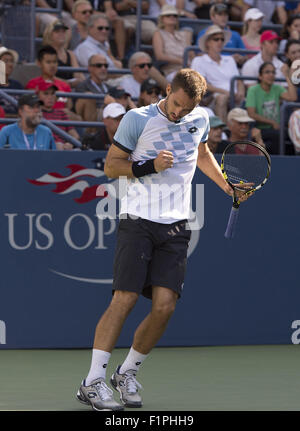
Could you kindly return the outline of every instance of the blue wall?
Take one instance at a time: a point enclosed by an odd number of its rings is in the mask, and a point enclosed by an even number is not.
[[[101,159],[105,154],[94,152],[35,152],[2,150],[0,161],[1,182],[0,243],[1,270],[0,289],[0,348],[52,348],[91,347],[95,328],[99,317],[111,300],[112,261],[114,253],[116,225],[114,220],[100,223],[95,215],[98,198],[82,203],[76,201],[87,187],[93,195],[97,184],[107,183],[107,178],[103,175]],[[300,234],[300,201],[299,197],[300,165],[299,157],[272,157],[272,171],[270,180],[263,189],[241,207],[236,236],[233,240],[225,240],[224,234],[232,201],[198,170],[193,183],[204,184],[205,217],[202,229],[193,233],[194,250],[190,255],[183,294],[160,345],[291,344],[292,322],[300,318],[299,252]],[[150,309],[151,301],[141,298],[124,326],[117,346],[130,346],[134,329]],[[48,173],[57,183],[36,185],[29,181],[38,179]],[[90,171],[80,171],[78,166],[71,171],[68,165],[78,165]],[[70,192],[70,187],[76,187],[77,191]]]

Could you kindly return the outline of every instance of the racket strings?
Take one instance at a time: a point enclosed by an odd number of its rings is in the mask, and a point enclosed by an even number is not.
[[[250,188],[255,188],[263,183],[268,174],[269,168],[268,162],[266,157],[262,153],[262,156],[258,155],[246,155],[240,156],[232,154],[227,154],[224,158],[224,170],[227,176],[229,182],[233,184],[244,183],[253,183],[253,186]]]

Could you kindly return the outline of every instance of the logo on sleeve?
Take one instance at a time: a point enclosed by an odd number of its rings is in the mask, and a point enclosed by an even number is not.
[[[194,133],[198,130],[197,127],[192,127],[188,129],[188,132],[193,134]]]

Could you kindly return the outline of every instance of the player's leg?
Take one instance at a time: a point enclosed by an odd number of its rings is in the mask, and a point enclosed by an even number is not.
[[[140,385],[136,379],[136,375],[139,368],[151,350],[158,342],[165,330],[170,318],[174,312],[177,300],[181,293],[185,273],[187,249],[190,238],[191,232],[186,230],[186,222],[179,222],[171,225],[158,226],[154,228],[157,245],[153,252],[148,272],[148,280],[150,280],[150,290],[147,283],[143,293],[146,297],[152,295],[152,308],[149,314],[138,327],[135,333],[133,344],[123,364],[117,368],[111,379],[111,384],[120,394],[121,401],[128,407],[139,407],[143,404],[138,391]]]
[[[106,372],[106,368],[112,351],[119,336],[124,323],[128,315],[134,306],[143,287],[147,276],[148,263],[151,258],[152,242],[147,231],[142,228],[139,220],[133,220],[129,218],[119,222],[118,234],[114,265],[114,278],[113,287],[114,295],[109,306],[102,316],[96,328],[94,342],[91,365],[90,370],[79,391],[81,391],[77,397],[82,402],[87,401],[88,393],[93,393],[98,397],[95,403],[95,399],[89,400],[93,408],[100,409],[107,404],[110,409],[116,409],[121,406],[114,402],[111,391],[105,384]],[[94,388],[95,384],[100,379],[101,386]],[[113,402],[117,405],[110,408]],[[103,390],[105,385],[106,392]]]

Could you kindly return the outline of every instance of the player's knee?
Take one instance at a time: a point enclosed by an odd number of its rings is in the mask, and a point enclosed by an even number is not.
[[[116,290],[113,297],[111,302],[111,306],[117,309],[119,313],[124,312],[130,312],[136,303],[138,298],[138,294],[134,292]]]
[[[157,318],[165,320],[170,318],[174,312],[176,307],[176,301],[165,301],[163,302],[159,302],[155,304],[153,304],[152,311],[157,317]]]

